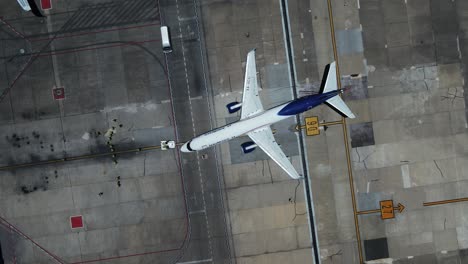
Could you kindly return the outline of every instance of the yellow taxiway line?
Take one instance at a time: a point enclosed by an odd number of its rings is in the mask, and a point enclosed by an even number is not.
[[[358,215],[366,214],[370,214],[379,213],[381,212],[381,209],[376,209],[372,210],[368,210],[362,211],[357,212]]]
[[[354,217],[355,228],[356,232],[356,237],[358,249],[359,259],[360,263],[363,263],[363,258],[361,240],[360,236],[359,223],[356,202],[354,187],[353,173],[351,163],[349,144],[347,134],[346,120],[343,116],[342,120],[342,124],[344,141],[346,153],[347,165],[349,179],[349,183],[351,194],[351,199]],[[336,71],[337,81],[338,87],[341,87],[341,84],[339,68],[339,60],[336,45],[335,32],[334,28],[333,13],[332,7],[331,0],[327,0],[329,16],[330,25],[332,42],[334,57],[336,64]]]
[[[35,162],[29,163],[18,164],[5,166],[0,167],[0,171],[16,169],[37,166],[42,165],[46,165],[58,163],[88,159],[117,155],[123,154],[140,152],[145,151],[157,150],[161,148],[159,144],[158,146],[149,146],[133,149],[124,150],[109,152],[85,155],[70,157],[61,158]],[[178,143],[177,146],[183,145],[185,143]]]
[[[461,198],[445,200],[430,202],[425,202],[424,201],[423,206],[432,206],[446,204],[462,202],[466,202],[468,201],[468,197],[464,198]]]
[[[335,121],[320,123],[319,126],[329,126],[334,125],[343,124],[343,120],[338,120],[340,121]]]
[[[343,124],[343,120],[337,120],[339,121],[334,121],[319,123],[318,125],[319,127],[335,125]],[[306,125],[296,125],[295,129],[297,130],[295,131],[300,131],[298,130],[302,129],[306,128]]]

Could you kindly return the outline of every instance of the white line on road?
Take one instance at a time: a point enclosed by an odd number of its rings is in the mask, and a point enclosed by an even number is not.
[[[208,240],[208,244],[210,255],[213,258],[213,248],[211,242],[211,236],[209,223],[208,218],[206,211],[207,205],[206,207],[205,193],[203,179],[201,170],[200,157],[197,152],[196,158],[197,156],[197,163],[199,175],[200,185],[201,192],[204,211]],[[185,71],[187,91],[189,99],[191,98],[190,88],[186,61],[185,50],[183,40],[181,37],[181,46],[182,52]],[[193,132],[193,135],[196,136],[196,132],[195,125],[193,109],[192,104],[192,100],[189,100],[189,105],[191,116]],[[179,28],[179,33],[182,37],[182,28],[181,21],[179,18],[178,22]],[[176,0],[177,17],[181,18],[180,17],[178,0]],[[201,263],[199,262],[191,262],[194,263]],[[211,263],[211,258],[210,261]]]
[[[202,263],[206,263],[214,261],[210,258],[210,259],[199,260],[197,261],[181,262],[177,262],[177,264],[189,264]]]
[[[206,210],[199,210],[195,211],[192,211],[188,213],[192,215],[193,214],[207,213],[206,212]]]
[[[197,18],[195,17],[188,17],[184,18],[178,17],[178,20],[181,21],[195,20]]]

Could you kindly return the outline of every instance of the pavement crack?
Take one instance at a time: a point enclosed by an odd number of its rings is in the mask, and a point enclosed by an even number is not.
[[[292,220],[293,223],[296,218],[298,217],[296,216],[301,216],[306,214],[307,212],[302,213],[298,213],[297,210],[297,193],[298,187],[299,187],[301,183],[300,179],[297,179],[297,184],[295,188],[294,195],[294,197],[291,201],[291,197],[289,200],[294,204],[294,214],[295,214]]]
[[[358,163],[362,163],[366,171],[367,169],[368,171],[367,163],[366,165],[366,160],[373,154],[376,152],[375,150],[368,154],[365,158],[361,160],[361,156],[358,150],[358,148],[355,148],[358,158],[358,161],[352,161]]]
[[[459,87],[451,87],[447,89],[447,94],[440,97],[442,98],[441,101],[448,100],[452,101],[451,102],[452,107],[454,103],[454,102],[457,98],[461,99],[465,99],[463,98],[465,97],[458,95],[458,89]],[[454,94],[452,91],[451,92],[452,88],[456,89],[455,90]]]
[[[120,140],[117,142],[116,143],[116,144],[125,143],[132,140],[131,139],[130,137],[125,137],[127,138],[124,138]]]
[[[265,160],[262,160],[262,175],[264,178],[265,174]]]
[[[271,167],[269,162],[269,158],[267,161],[267,163],[268,167],[270,176],[271,184],[273,184],[273,179]]]
[[[143,165],[143,176],[146,176],[146,162],[147,156],[145,152],[144,156]]]
[[[337,256],[341,256],[342,254],[342,249],[338,250],[337,252],[326,257],[328,259],[329,257],[332,262],[333,264],[333,257]]]
[[[442,171],[436,161],[437,160],[433,160],[434,163],[440,174],[442,178],[446,178],[445,177]]]
[[[429,87],[428,86],[427,81],[428,80],[424,79],[424,82],[426,90],[429,91]]]

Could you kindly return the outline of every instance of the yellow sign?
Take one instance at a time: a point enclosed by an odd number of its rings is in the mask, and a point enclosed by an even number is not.
[[[385,201],[380,201],[380,206],[381,218],[384,219],[382,220],[395,218],[395,216],[393,204],[393,200],[383,200]]]
[[[318,117],[316,116],[312,116],[314,117],[307,117],[305,118],[306,126],[306,135],[309,136],[313,136],[318,135],[320,134],[319,127]]]
[[[393,200],[382,200],[384,201],[380,201],[380,209],[378,209],[362,211],[357,212],[358,215],[369,214],[378,213],[380,212],[382,220],[391,219],[395,218],[395,211],[397,211],[400,213],[404,212],[405,206],[400,203],[395,207],[393,205]]]

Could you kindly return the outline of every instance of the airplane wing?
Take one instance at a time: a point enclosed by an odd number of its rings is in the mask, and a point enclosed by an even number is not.
[[[248,133],[248,136],[269,156],[284,170],[288,173],[288,175],[294,179],[300,178],[297,172],[289,160],[276,142],[273,135],[271,128],[268,126],[266,126]]]
[[[248,53],[246,65],[243,96],[242,102],[241,119],[248,117],[261,112],[264,110],[261,101],[259,97],[258,89],[257,74],[255,58],[255,49]]]

